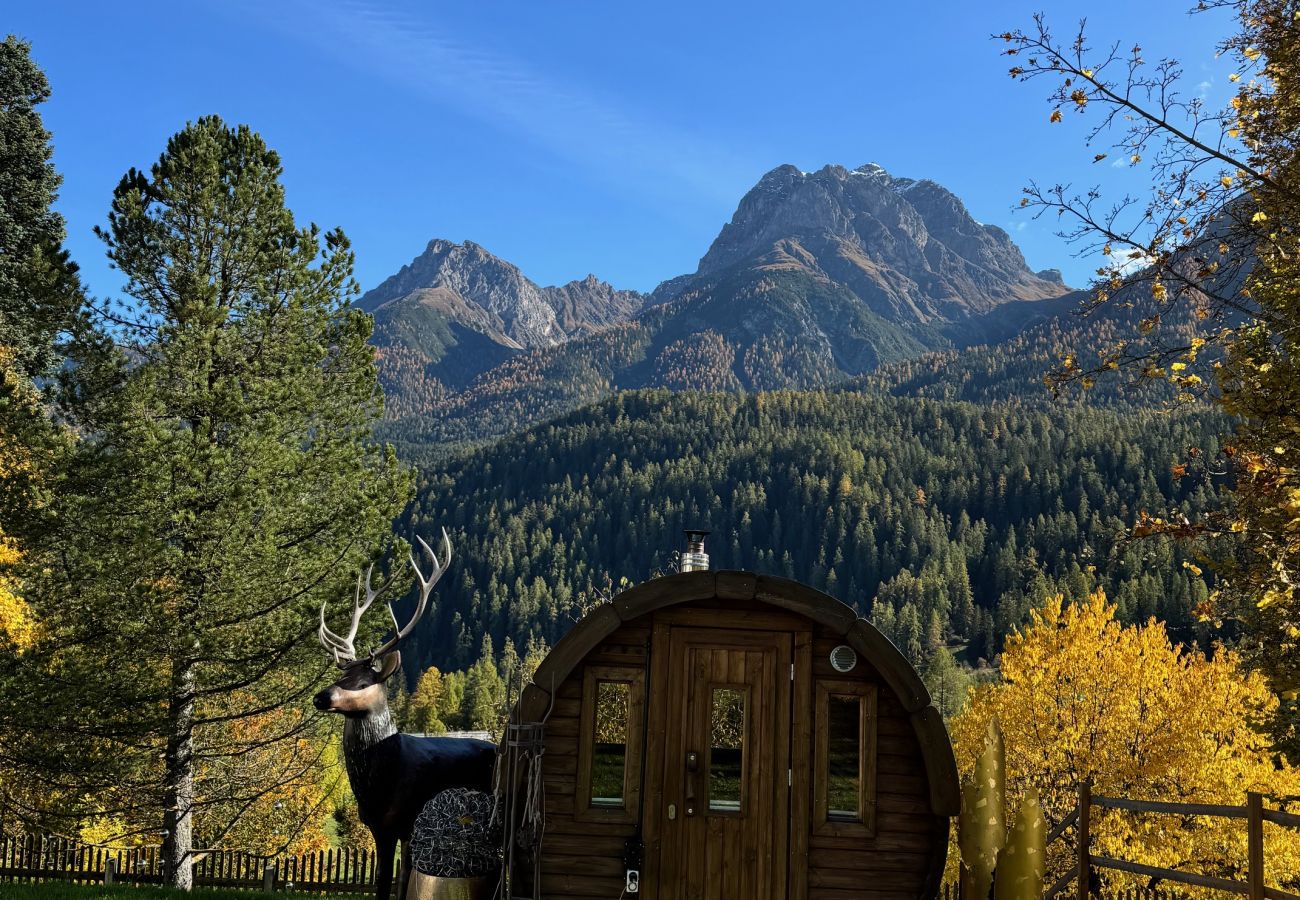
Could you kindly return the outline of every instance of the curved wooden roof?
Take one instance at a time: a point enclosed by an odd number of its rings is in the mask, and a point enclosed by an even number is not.
[[[952,747],[942,716],[932,704],[927,689],[912,665],[885,636],[841,601],[806,585],[784,578],[737,571],[701,571],[664,576],[630,588],[586,616],[555,646],[539,666],[520,703],[524,719],[536,721],[544,714],[551,700],[548,689],[563,682],[583,660],[624,623],[664,608],[707,599],[753,600],[804,616],[834,631],[874,667],[908,713],[920,746],[929,785],[931,810],[938,815],[956,816],[960,808],[959,780]]]

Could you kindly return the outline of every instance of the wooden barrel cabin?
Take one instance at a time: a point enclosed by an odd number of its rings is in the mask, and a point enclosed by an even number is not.
[[[539,760],[542,789],[529,792],[542,837],[533,852],[517,852],[509,869],[510,896],[540,898],[645,898],[655,900],[834,900],[936,897],[941,883],[951,818],[960,808],[958,776],[946,728],[918,674],[889,640],[842,602],[796,581],[739,571],[694,571],[662,577],[631,588],[587,615],[546,657],[516,707],[506,741],[514,740],[514,812],[522,807],[527,758]]]

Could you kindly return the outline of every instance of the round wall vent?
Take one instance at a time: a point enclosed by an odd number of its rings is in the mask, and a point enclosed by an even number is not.
[[[857,654],[854,649],[846,645],[839,645],[834,648],[830,655],[830,662],[833,669],[837,672],[843,674],[850,673],[857,664]]]

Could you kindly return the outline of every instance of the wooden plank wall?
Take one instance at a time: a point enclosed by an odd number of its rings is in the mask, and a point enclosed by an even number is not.
[[[554,708],[547,724],[547,745],[542,767],[546,797],[546,827],[542,848],[542,893],[544,897],[618,897],[623,890],[625,841],[634,834],[634,825],[577,821],[575,813],[583,664],[645,668],[650,631],[649,622],[623,625],[558,687]]]
[[[830,651],[844,639],[823,627],[810,624],[814,636],[812,660],[813,682],[798,689],[814,692],[816,678],[868,681],[878,683],[877,772],[877,830],[874,838],[845,838],[811,834],[807,846],[807,900],[874,900],[878,898],[917,898],[929,887],[936,861],[946,850],[947,820],[930,813],[929,790],[918,742],[905,709],[864,658],[848,676],[835,672],[829,664]],[[584,822],[574,818],[583,667],[579,665],[559,688],[548,728],[544,773],[546,793],[546,830],[542,851],[542,895],[546,898],[606,898],[619,896],[623,886],[625,840],[635,832],[632,825]],[[650,634],[650,617],[623,626],[585,660],[585,664],[644,667]],[[815,758],[811,746],[807,758]]]
[[[819,625],[814,631],[812,663],[814,683],[819,679],[877,682],[877,719],[876,830],[874,838],[841,838],[812,834],[809,840],[808,900],[871,900],[875,898],[917,898],[927,886],[935,854],[946,851],[947,821],[931,814],[928,785],[919,745],[909,717],[899,701],[870,666],[870,661],[860,657],[856,668],[845,676],[834,671],[829,662],[830,652],[845,640]]]

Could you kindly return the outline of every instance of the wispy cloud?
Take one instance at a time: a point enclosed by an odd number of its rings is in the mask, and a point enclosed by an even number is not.
[[[290,9],[268,5],[249,10],[268,25],[307,42],[370,74],[376,75],[438,105],[446,105],[540,147],[566,161],[583,165],[599,176],[623,185],[642,183],[652,194],[662,197],[665,185],[722,199],[734,199],[735,187],[722,173],[753,169],[727,148],[641,115],[592,86],[565,83],[522,61],[473,46],[414,15],[385,8],[367,0],[316,0]]]
[[[1144,254],[1140,254],[1136,256],[1129,255],[1118,267],[1118,270],[1121,275],[1126,277],[1146,268],[1154,263],[1154,259]]]

